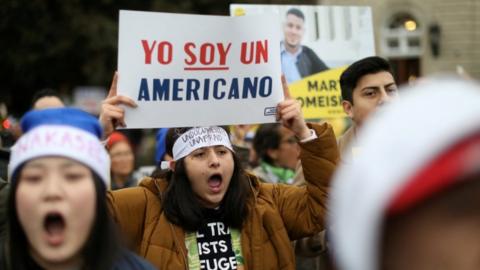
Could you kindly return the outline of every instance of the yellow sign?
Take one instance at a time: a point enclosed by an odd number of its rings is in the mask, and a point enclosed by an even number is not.
[[[341,102],[341,90],[339,82],[339,78],[341,74],[346,68],[346,66],[332,69],[306,77],[289,85],[290,93],[293,97],[300,101],[305,119],[341,118],[346,117]]]
[[[245,14],[245,9],[241,7],[238,7],[234,9],[233,16],[244,16]]]

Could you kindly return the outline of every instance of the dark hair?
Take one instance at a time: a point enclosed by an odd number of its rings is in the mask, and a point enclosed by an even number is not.
[[[305,21],[305,17],[303,13],[300,9],[296,8],[292,8],[287,11],[286,16],[290,15],[290,14],[300,18],[304,21]]]
[[[274,161],[272,159],[268,154],[268,150],[273,149],[279,149],[282,137],[280,130],[281,125],[278,123],[270,123],[268,124],[263,124],[259,126],[254,137],[253,142],[253,146],[256,153],[259,158],[266,163],[273,164]]]
[[[168,182],[168,186],[164,195],[163,206],[167,219],[171,222],[189,231],[195,231],[207,221],[208,215],[208,210],[201,206],[198,202],[197,197],[192,189],[187,175],[184,158],[176,161],[175,172],[169,171],[165,174]],[[234,228],[241,229],[245,218],[247,217],[248,211],[247,203],[251,192],[248,180],[243,169],[240,161],[236,155],[232,152],[234,164],[234,168],[230,184],[221,204],[219,216],[227,226]],[[174,141],[191,128],[175,128],[167,134],[166,143],[167,153],[171,153]]]
[[[31,106],[32,108],[38,100],[45,97],[56,97],[62,100],[58,93],[52,89],[46,88],[47,89],[43,89],[36,92],[35,93],[32,99]]]
[[[376,56],[367,57],[353,63],[341,74],[340,78],[340,82],[342,97],[343,100],[348,101],[353,104],[353,91],[357,84],[360,79],[364,76],[370,74],[374,74],[383,71],[387,72],[392,73],[391,68],[388,62],[384,59],[380,57]]]
[[[165,141],[165,154],[163,155],[167,154],[171,157],[173,158],[173,146],[176,140],[177,139],[190,128],[169,128],[166,134]],[[150,177],[155,178],[166,178],[166,179],[170,178],[169,169],[165,170],[161,169],[161,162],[159,162],[156,167],[155,169],[150,176]]]
[[[117,235],[117,230],[108,212],[106,200],[106,188],[101,178],[91,170],[96,192],[96,209],[94,222],[87,240],[82,250],[83,260],[83,264],[82,269],[112,269],[115,260],[120,255],[121,249],[119,248],[120,244]],[[9,194],[7,205],[8,226],[6,258],[9,262],[11,269],[20,270],[26,270],[34,268],[36,264],[30,254],[28,246],[28,240],[18,218],[16,210],[16,190],[19,183],[18,178],[20,174],[16,174],[17,181],[13,181]]]

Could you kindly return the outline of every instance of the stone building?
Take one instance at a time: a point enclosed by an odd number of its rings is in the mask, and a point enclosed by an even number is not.
[[[454,72],[464,74],[480,80],[480,0],[424,0],[420,1],[406,0],[319,0],[317,4],[326,5],[366,5],[372,7],[376,50],[377,54],[390,60],[401,83],[420,76],[443,72]]]

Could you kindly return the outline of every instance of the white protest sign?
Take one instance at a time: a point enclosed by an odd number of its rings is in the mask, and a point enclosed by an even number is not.
[[[192,15],[130,11],[121,10],[119,21],[118,68],[119,75],[118,93],[129,97],[136,101],[139,106],[133,109],[126,108],[125,120],[128,128],[147,128],[262,123],[275,121],[275,108],[279,101],[284,100],[280,77],[281,73],[280,52],[280,31],[278,15],[266,14],[259,16],[237,17]]]

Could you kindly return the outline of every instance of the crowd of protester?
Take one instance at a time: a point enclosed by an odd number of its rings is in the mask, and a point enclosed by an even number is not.
[[[285,99],[277,105],[277,123],[257,125],[169,128],[156,131],[156,153],[151,162],[154,168],[148,177],[135,173],[136,147],[120,127],[124,127],[125,106],[136,107],[135,101],[116,93],[119,74],[115,73],[108,96],[103,101],[100,115],[96,118],[80,110],[67,107],[52,90],[39,92],[33,99],[32,108],[22,119],[16,142],[9,152],[6,179],[0,179],[0,269],[282,269],[347,270],[444,269],[467,270],[480,268],[480,247],[476,238],[480,233],[479,189],[480,184],[480,86],[475,80],[446,75],[422,79],[399,90],[388,61],[373,55],[351,64],[340,76],[342,106],[353,125],[343,134],[335,134],[327,122],[308,123],[303,117],[299,102],[291,98],[286,80],[281,78]],[[203,135],[210,139],[194,141],[195,136]]]

